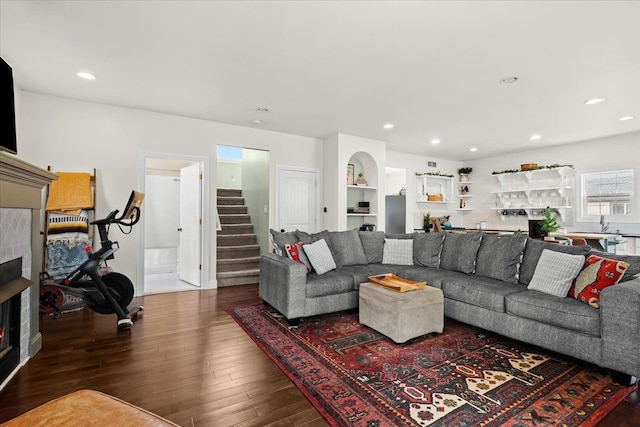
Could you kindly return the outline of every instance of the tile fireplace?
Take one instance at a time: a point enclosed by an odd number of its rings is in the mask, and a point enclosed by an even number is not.
[[[42,344],[42,339],[39,329],[38,305],[39,287],[39,276],[42,246],[41,226],[42,189],[57,177],[53,174],[4,152],[0,152],[0,265],[0,302],[2,306],[0,313],[0,320],[2,324],[2,344],[0,351],[3,356],[0,362],[0,390],[4,387],[19,368],[38,352]],[[3,372],[6,360],[11,360],[12,366],[17,353],[18,365],[9,369],[7,373]]]

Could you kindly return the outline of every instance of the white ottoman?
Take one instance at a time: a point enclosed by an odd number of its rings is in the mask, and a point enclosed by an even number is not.
[[[428,333],[435,332],[442,333],[444,325],[443,292],[439,289],[427,286],[423,289],[404,292],[396,292],[371,283],[364,283],[360,285],[359,296],[359,322],[385,335],[397,343],[402,343],[408,340]]]

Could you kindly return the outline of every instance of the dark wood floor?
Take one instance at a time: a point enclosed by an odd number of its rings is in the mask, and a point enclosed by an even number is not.
[[[156,413],[183,426],[249,426],[284,425],[327,426],[326,422],[301,393],[223,310],[227,307],[260,302],[255,284],[207,291],[194,291],[148,296],[144,298],[145,312],[130,332],[118,333],[115,327],[115,317],[96,314],[88,310],[67,314],[56,320],[46,317],[41,318],[43,349],[22,368],[0,395],[0,423],[12,418],[47,401],[76,390],[90,388],[110,394]],[[634,392],[600,423],[601,427],[640,426],[640,401],[638,393]]]

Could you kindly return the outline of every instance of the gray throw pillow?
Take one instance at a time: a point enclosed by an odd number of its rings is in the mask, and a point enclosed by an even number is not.
[[[525,248],[519,274],[519,282],[522,284],[528,285],[532,278],[541,254],[544,249],[548,249],[553,251],[575,255],[581,255],[585,256],[591,249],[591,247],[587,245],[578,246],[562,245],[555,243],[549,243],[541,240],[537,240],[530,237],[527,237]]]
[[[580,272],[585,261],[584,256],[580,255],[575,255],[544,249],[539,259],[533,276],[528,286],[528,289],[535,290],[563,298],[566,297],[573,282]]]
[[[385,233],[384,231],[359,231],[358,233],[365,253],[367,264],[378,263],[382,263],[383,256]]]
[[[321,275],[336,268],[336,265],[325,240],[321,238],[321,240],[308,244],[304,244],[304,251],[317,274]]]
[[[445,232],[439,232],[437,233],[416,233],[413,239],[413,252],[414,264],[421,266],[438,268],[440,264],[440,256],[442,249],[443,241],[445,236]]]
[[[285,245],[295,243],[299,241],[297,234],[298,231],[286,232],[281,232],[271,229],[269,231],[272,237],[272,241],[274,248],[275,252],[279,255],[283,256],[287,256],[285,250]]]
[[[358,234],[358,230],[354,230],[338,232],[329,232],[333,257],[337,267],[360,264],[366,264],[367,260],[364,249]]]
[[[393,239],[385,238],[382,264],[407,265],[413,265],[413,241],[409,239]]]
[[[620,255],[612,253],[599,251],[595,250],[591,250],[586,257],[587,258],[591,255],[595,255],[603,258],[612,259],[617,261],[621,261],[625,262],[629,264],[629,266],[624,274],[621,278],[619,282],[620,283],[633,279],[640,274],[640,256],[628,255]]]
[[[399,233],[395,234],[386,234],[385,237],[389,239],[411,239],[418,233]]]
[[[481,242],[482,234],[478,233],[468,234],[446,233],[444,239],[442,253],[440,261],[440,268],[447,270],[461,272],[467,274],[471,274],[475,271],[476,256]]]
[[[523,235],[514,236],[510,235],[503,236],[484,234],[482,237],[481,244],[476,259],[475,275],[501,280],[510,283],[517,283],[518,266],[520,262],[525,246],[527,236]]]

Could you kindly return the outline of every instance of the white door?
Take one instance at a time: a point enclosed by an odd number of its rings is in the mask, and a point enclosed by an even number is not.
[[[201,204],[201,178],[200,163],[182,168],[180,171],[180,213],[179,240],[177,272],[179,279],[197,286],[201,286],[201,229],[202,225]]]
[[[309,233],[313,233],[317,231],[317,205],[316,172],[307,170],[280,168],[278,172],[278,201],[277,205],[278,209],[277,226],[278,230],[283,229],[287,231],[301,230]]]

